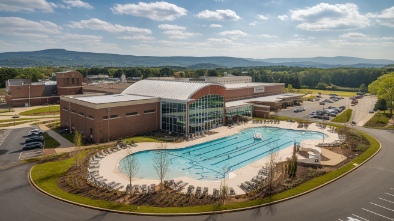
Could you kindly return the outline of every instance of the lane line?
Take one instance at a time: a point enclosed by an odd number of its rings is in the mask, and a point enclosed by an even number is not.
[[[383,198],[378,197],[378,199],[391,203],[394,203],[394,202],[388,200]]]
[[[354,216],[363,220],[368,221],[369,221],[369,220],[354,214],[351,214]]]
[[[387,208],[383,206],[370,202],[371,204],[385,209],[390,211],[394,211],[393,209]]]
[[[366,209],[365,208],[361,208],[364,210],[371,213],[382,217],[387,219],[392,220],[394,221],[394,219],[390,218],[380,214],[374,212]]]
[[[384,193],[391,196],[394,196],[394,195],[389,193]]]

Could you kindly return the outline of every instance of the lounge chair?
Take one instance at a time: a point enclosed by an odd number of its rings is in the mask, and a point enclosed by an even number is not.
[[[146,194],[147,192],[147,186],[148,185],[144,184],[141,186],[142,192],[142,194]]]
[[[178,183],[178,186],[176,190],[176,191],[180,192],[179,191],[183,190],[186,185],[188,185],[188,183],[182,181],[179,185]]]
[[[219,192],[218,189],[214,188],[213,191],[213,195],[211,195],[215,198],[217,198],[219,196]]]
[[[155,184],[151,184],[150,187],[150,192],[153,192],[151,193],[155,192],[156,188]]]
[[[235,197],[235,192],[233,188],[231,186],[230,188],[230,197]]]
[[[187,193],[188,195],[192,194],[193,190],[194,192],[195,187],[192,185],[191,184],[188,188]]]
[[[134,185],[133,188],[134,192],[132,193],[136,194],[140,194],[141,192],[141,187],[138,185]]]
[[[196,193],[195,194],[196,196],[200,196],[202,192],[202,188],[198,186],[196,189]]]
[[[203,195],[206,196],[208,195],[208,187],[204,187],[203,190]]]

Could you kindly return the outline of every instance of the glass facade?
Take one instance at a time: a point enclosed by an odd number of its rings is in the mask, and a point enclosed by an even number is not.
[[[252,117],[253,109],[253,105],[244,105],[246,106],[233,107],[227,108],[226,111],[226,120],[227,124],[231,124],[240,120],[242,116],[247,117]]]
[[[177,103],[170,101],[162,100],[161,103],[161,129],[166,131],[173,132],[179,134],[185,134],[186,132],[186,103]]]
[[[189,133],[193,133],[218,127],[223,125],[224,115],[224,98],[219,95],[212,94],[208,95],[202,97],[189,105],[189,113],[188,111],[189,119]]]

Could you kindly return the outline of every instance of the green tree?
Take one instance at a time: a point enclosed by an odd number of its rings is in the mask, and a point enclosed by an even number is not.
[[[319,89],[326,89],[327,88],[327,84],[322,82],[319,82],[316,87]]]
[[[388,102],[388,106],[390,109],[390,116],[392,116],[393,107],[394,91],[394,72],[392,73],[386,74],[381,76],[376,80],[371,83],[368,87],[368,92],[369,90],[372,94],[376,94],[380,99],[384,99]]]
[[[287,91],[289,92],[293,92],[293,88],[292,84],[288,84],[287,87]]]
[[[75,146],[75,165],[78,169],[79,168],[81,159],[81,146],[83,145],[82,141],[82,137],[81,133],[78,132],[78,130],[75,130],[74,136],[73,138],[73,142]]]
[[[385,99],[378,99],[375,105],[375,109],[380,111],[384,111],[384,112],[388,109],[387,107],[387,103]]]
[[[367,88],[365,84],[363,83],[362,83],[359,88],[359,91],[362,92],[366,93],[367,92]]]

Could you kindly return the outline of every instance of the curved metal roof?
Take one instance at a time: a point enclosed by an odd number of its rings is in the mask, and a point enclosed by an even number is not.
[[[122,94],[130,94],[147,96],[158,97],[167,99],[182,100],[189,100],[192,95],[203,88],[212,85],[216,85],[216,84],[201,82],[189,82],[171,81],[149,80],[142,80],[133,84],[123,91]]]

